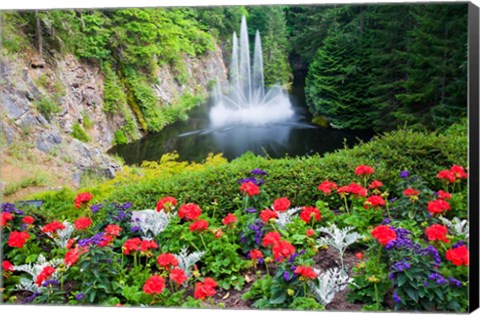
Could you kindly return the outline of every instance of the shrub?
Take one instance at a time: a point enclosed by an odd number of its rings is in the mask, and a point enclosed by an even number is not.
[[[50,121],[56,113],[58,113],[61,111],[60,106],[53,101],[49,98],[45,97],[35,102],[35,105],[39,112],[44,116],[47,121]]]
[[[72,131],[71,133],[72,137],[73,137],[83,142],[87,142],[91,140],[85,131],[77,121],[72,127]]]

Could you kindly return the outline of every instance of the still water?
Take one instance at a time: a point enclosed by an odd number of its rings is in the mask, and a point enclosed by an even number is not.
[[[187,121],[179,122],[165,128],[160,133],[152,133],[135,142],[116,146],[109,150],[109,153],[121,156],[128,165],[139,164],[143,161],[157,161],[164,154],[176,151],[182,161],[203,161],[210,152],[217,153],[222,153],[225,158],[231,160],[249,151],[255,154],[275,158],[291,156],[311,155],[317,153],[321,154],[334,151],[341,148],[346,144],[350,147],[362,140],[369,141],[374,133],[367,131],[360,131],[338,130],[310,125],[311,117],[306,106],[304,92],[302,87],[294,87],[289,96],[296,115],[290,120],[282,123],[270,124],[260,126],[232,125],[216,129],[209,127],[209,111],[211,103],[207,102],[190,112],[190,117]]]

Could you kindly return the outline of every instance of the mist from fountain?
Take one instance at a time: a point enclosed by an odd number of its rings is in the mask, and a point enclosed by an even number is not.
[[[235,32],[233,33],[232,44],[232,55],[231,62],[229,66],[229,79],[228,86],[222,87],[217,81],[217,85],[214,91],[214,104],[209,113],[210,122],[212,127],[217,128],[238,124],[259,126],[286,121],[293,117],[294,113],[288,96],[281,88],[278,84],[270,88],[266,89],[264,85],[264,79],[262,49],[260,33],[257,31],[255,37],[253,61],[253,67],[251,64],[247,25],[245,16],[242,17],[240,32],[240,40]]]

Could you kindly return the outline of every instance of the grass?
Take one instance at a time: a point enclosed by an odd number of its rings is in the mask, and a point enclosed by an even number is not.
[[[46,175],[44,174],[40,174],[40,173],[30,177],[24,178],[22,179],[18,182],[14,182],[6,185],[5,190],[3,194],[5,196],[9,196],[14,194],[23,189],[30,187],[37,187],[42,186],[48,183],[48,179]]]

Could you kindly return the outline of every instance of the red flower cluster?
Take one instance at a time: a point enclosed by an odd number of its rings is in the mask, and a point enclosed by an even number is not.
[[[385,246],[386,245],[391,241],[396,240],[396,235],[395,231],[390,228],[389,226],[380,225],[376,227],[376,228],[372,230],[371,235],[375,238],[376,238],[379,243]]]
[[[188,220],[196,220],[201,214],[201,209],[198,205],[190,203],[188,204],[182,205],[179,210],[178,213],[179,218],[182,219],[184,218]]]
[[[419,191],[412,188],[412,187],[408,187],[410,188],[404,190],[403,193],[405,196],[410,197],[419,195],[420,193]]]
[[[215,228],[211,230],[211,231],[214,236],[214,238],[218,238],[217,239],[221,237],[222,237],[223,233],[221,229],[219,228]]]
[[[452,262],[454,265],[459,266],[463,265],[468,266],[469,264],[469,253],[468,248],[464,245],[463,245],[453,249],[451,249],[447,250],[446,255],[446,259]]]
[[[306,232],[306,234],[308,237],[312,237],[315,236],[315,231],[312,229],[308,229]]]
[[[31,236],[26,232],[22,231],[22,232],[17,231],[13,231],[10,235],[8,240],[7,242],[8,246],[13,247],[22,248],[26,242]]]
[[[295,269],[294,273],[300,275],[300,279],[303,281],[307,281],[310,279],[314,280],[317,276],[317,275],[311,267],[303,266],[299,266]]]
[[[362,258],[363,260],[364,254],[361,252],[357,252],[355,255],[356,258],[361,260]]]
[[[159,255],[157,259],[157,263],[162,267],[166,269],[170,269],[179,265],[178,261],[174,255],[170,253],[163,253]]]
[[[383,183],[377,180],[373,180],[371,184],[369,185],[369,189],[376,189],[383,186]]]
[[[425,230],[425,232],[429,240],[432,241],[438,240],[442,241],[446,243],[450,243],[446,236],[448,231],[448,230],[445,226],[438,224],[433,224]]]
[[[190,231],[197,231],[202,232],[200,231],[205,231],[208,229],[209,225],[207,221],[203,220],[198,220],[196,221],[189,226]]]
[[[35,220],[34,218],[30,216],[27,216],[23,218],[22,222],[28,225],[29,225],[33,224]]]
[[[288,258],[296,252],[295,247],[289,242],[285,240],[281,241],[280,241],[273,245],[272,251],[274,256],[275,261],[283,261],[284,258]]]
[[[437,178],[445,180],[447,183],[453,183],[457,180],[464,179],[462,178],[467,178],[468,176],[463,167],[458,165],[454,165],[449,169],[451,170],[442,170],[437,174]]]
[[[374,173],[374,169],[372,167],[365,165],[359,165],[355,170],[355,174],[361,176],[366,176],[370,175]]]
[[[0,216],[0,226],[3,227],[8,223],[6,222],[13,220],[13,214],[12,214],[8,212],[2,212]]]
[[[439,190],[438,193],[438,198],[441,199],[451,199],[451,194],[442,190]]]
[[[265,223],[267,223],[269,220],[278,218],[278,214],[276,211],[268,209],[264,209],[266,210],[261,211],[260,215],[260,219]]]
[[[91,219],[90,219],[86,217],[82,217],[76,220],[75,219],[74,225],[77,230],[85,230],[89,228],[92,223]]]
[[[4,260],[2,263],[2,267],[3,271],[14,271],[14,265],[9,262],[8,260]]]
[[[51,266],[47,266],[42,269],[42,270],[38,275],[35,282],[37,286],[41,286],[41,285],[43,282],[51,277],[55,271],[55,270],[56,269]]]
[[[204,300],[208,297],[215,296],[216,292],[215,288],[218,286],[216,282],[211,278],[207,277],[205,277],[203,282],[197,282],[195,286],[194,297],[195,299]]]
[[[258,195],[260,192],[260,190],[258,186],[251,182],[245,182],[241,184],[240,191],[242,191],[246,193],[247,195],[251,197],[251,196]]]
[[[162,210],[168,212],[174,207],[177,205],[177,201],[176,198],[169,196],[167,196],[159,200],[156,206],[156,211],[159,212]]]
[[[77,195],[74,201],[75,207],[77,208],[79,208],[83,205],[81,204],[88,203],[93,197],[93,195],[92,194],[88,192],[84,192]]]
[[[179,285],[183,284],[184,282],[188,280],[188,278],[183,270],[179,268],[174,268],[171,272],[169,276],[170,279]]]
[[[356,183],[352,183],[347,186],[343,186],[341,187],[337,190],[338,194],[343,195],[347,194],[351,194],[359,196],[366,197],[368,192],[367,189],[360,185]]]
[[[65,264],[71,267],[73,265],[77,262],[80,256],[81,255],[89,250],[85,247],[83,248],[75,248],[68,251],[65,256],[64,259]]]
[[[222,223],[225,225],[232,224],[236,222],[237,222],[237,218],[234,214],[230,213],[222,220]]]
[[[257,249],[251,249],[249,253],[250,259],[255,260],[259,259],[263,257],[263,255],[261,251]]]
[[[123,254],[127,254],[126,255],[130,254],[130,252],[134,251],[138,251],[145,252],[151,249],[155,249],[159,247],[158,246],[155,241],[151,240],[142,240],[139,238],[133,238],[125,241],[124,245],[122,246],[123,252]]]
[[[41,231],[44,233],[53,233],[58,230],[62,230],[65,229],[65,225],[57,220],[47,224],[43,227]]]
[[[365,201],[364,205],[365,209],[369,209],[371,205],[372,208],[383,206],[385,205],[385,201],[381,196],[373,195],[372,195]]]
[[[143,291],[147,294],[159,294],[164,290],[165,286],[165,281],[163,277],[155,275],[153,275],[146,281],[143,287]]]
[[[275,211],[282,212],[288,210],[291,204],[290,200],[288,198],[284,197],[283,197],[275,200],[273,204],[273,208]]]
[[[318,221],[321,219],[321,215],[319,210],[315,207],[302,207],[302,211],[299,216],[305,223],[309,223],[312,218],[316,221]]]
[[[455,182],[455,174],[449,170],[442,170],[437,174],[437,178],[442,179],[446,181],[451,183]]]
[[[111,236],[119,236],[122,229],[120,226],[113,224],[109,224],[105,229],[105,231],[106,235]]]
[[[467,178],[468,176],[463,167],[458,165],[453,165],[450,170],[455,176],[458,179]]]
[[[280,242],[281,237],[279,233],[277,232],[267,232],[262,240],[262,246],[266,247],[271,245],[275,245],[276,243]]]
[[[443,212],[451,209],[450,204],[444,200],[442,199],[435,199],[437,200],[430,201],[428,202],[427,207],[428,211],[433,215],[434,215],[438,213],[443,213]]]
[[[335,190],[338,188],[335,182],[331,182],[331,181],[326,180],[319,184],[318,189],[320,191],[321,191],[327,195],[328,195],[333,191],[331,190]]]

